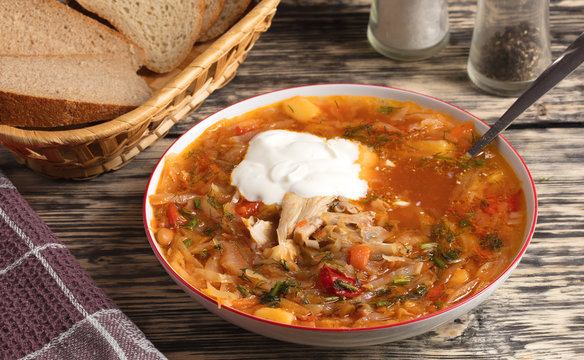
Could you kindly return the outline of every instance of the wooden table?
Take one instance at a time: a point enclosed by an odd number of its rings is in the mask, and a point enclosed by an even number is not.
[[[430,333],[396,343],[343,350],[299,346],[269,339],[243,330],[216,317],[191,300],[167,275],[152,253],[145,236],[141,214],[143,195],[149,174],[164,151],[178,136],[204,117],[234,102],[263,92],[302,84],[341,82],[378,84],[413,90],[437,97],[466,109],[492,124],[515,99],[488,96],[473,86],[467,78],[466,67],[476,5],[474,0],[449,0],[451,36],[450,45],[434,58],[420,62],[400,63],[382,57],[369,46],[365,34],[369,13],[369,0],[344,0],[328,6],[324,0],[282,1],[270,30],[261,37],[231,83],[211,96],[200,109],[173,128],[167,137],[142,153],[127,167],[86,182],[75,182],[49,179],[17,164],[5,149],[0,149],[0,166],[38,213],[65,243],[98,284],[143,331],[152,342],[170,359],[252,359],[297,358],[313,359],[384,358],[531,359],[580,358],[584,352],[584,160],[584,66],[577,70],[520,117],[504,134],[522,155],[533,175],[539,196],[540,215],[537,230],[524,258],[506,283],[479,307],[467,315]],[[555,57],[584,29],[584,0],[551,0],[552,49]]]

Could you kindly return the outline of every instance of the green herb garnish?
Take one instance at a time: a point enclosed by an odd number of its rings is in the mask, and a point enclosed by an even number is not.
[[[443,260],[438,257],[434,256],[432,259],[437,266],[442,269],[446,268],[447,266],[447,265]]]
[[[375,301],[370,303],[370,305],[372,305],[376,307],[390,307],[395,304],[395,301],[389,300],[378,300],[380,301]]]
[[[223,207],[224,206],[216,202],[215,197],[216,196],[208,196],[207,199],[207,203],[211,206],[216,209],[222,209]]]
[[[269,291],[265,291],[261,297],[259,301],[263,304],[268,304],[268,306],[273,307],[277,306],[282,298],[286,295],[291,287],[300,287],[288,279],[284,281],[277,281],[273,287]]]
[[[245,268],[240,269],[242,272],[242,274],[238,277],[244,281],[252,283],[250,282],[252,282],[250,278],[246,275],[246,271],[247,269]]]
[[[275,261],[272,263],[279,266],[285,271],[290,271],[290,269],[288,265],[287,266],[287,261],[284,259],[283,259],[279,261]]]
[[[244,298],[245,298],[251,295],[248,289],[241,285],[238,285],[236,286],[238,290]]]
[[[333,287],[338,290],[348,290],[352,292],[355,292],[359,290],[358,288],[344,281],[339,279],[340,280],[335,280],[333,284]]]
[[[196,217],[191,217],[186,225],[184,225],[184,227],[189,229],[192,230],[200,223],[200,220]]]
[[[183,244],[186,246],[184,247],[188,247],[193,243],[193,239],[189,238],[187,238],[187,239],[183,241]]]
[[[334,302],[339,300],[341,298],[337,296],[332,296],[330,297],[324,297],[322,298],[324,302]]]
[[[433,225],[430,236],[435,241],[442,240],[447,242],[452,243],[457,235],[444,220],[441,220],[440,223]]]
[[[393,280],[393,284],[396,285],[405,285],[409,284],[410,280],[410,278],[404,277],[398,277]]]
[[[488,234],[484,237],[480,239],[480,246],[484,249],[490,248],[490,249],[494,251],[499,250],[503,245],[503,240],[499,238],[499,236],[497,232],[493,232],[495,233],[490,233]]]
[[[395,109],[399,109],[398,107],[388,106],[381,106],[378,108],[378,112],[381,113],[388,114],[392,113]]]
[[[424,285],[418,285],[416,289],[413,292],[413,293],[421,298],[425,296],[429,289]]]

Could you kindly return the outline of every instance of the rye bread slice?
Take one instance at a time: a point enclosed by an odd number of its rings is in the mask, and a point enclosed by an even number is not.
[[[108,54],[128,59],[135,71],[144,63],[144,54],[143,50],[116,31],[54,0],[0,0],[0,55],[56,55],[79,54]]]
[[[67,56],[0,56],[0,120],[0,124],[22,127],[61,127],[113,119],[135,108],[149,99],[151,91],[144,80],[136,74],[135,70],[125,59],[104,55],[69,55]]]
[[[86,9],[109,21],[119,31],[143,48],[146,54],[145,64],[150,70],[160,73],[167,72],[174,69],[187,57],[199,35],[203,20],[204,8],[204,0],[144,0],[140,1],[132,0],[78,0],[78,3]]]

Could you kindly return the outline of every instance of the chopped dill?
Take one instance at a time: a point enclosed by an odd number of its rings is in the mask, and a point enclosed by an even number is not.
[[[282,297],[284,297],[288,292],[290,288],[298,288],[299,286],[289,279],[283,281],[277,281],[272,288],[268,291],[264,291],[260,299],[261,304],[266,304],[271,307],[274,307],[278,305]]]
[[[458,226],[461,228],[473,227],[473,224],[471,220],[474,216],[474,213],[467,213],[465,217],[461,218],[459,222],[458,221]]]
[[[424,285],[419,285],[414,289],[413,293],[421,298],[425,296],[429,289]]]
[[[372,305],[376,307],[390,307],[395,304],[395,301],[389,300],[378,300],[380,301],[375,301],[370,303],[370,305]]]
[[[216,202],[215,197],[216,196],[208,196],[207,199],[207,203],[213,207],[213,208],[218,209],[222,209],[223,207],[224,206]]]
[[[288,262],[284,259],[283,259],[279,261],[274,261],[272,264],[280,266],[284,271],[290,271],[290,269],[288,265],[286,263]]]
[[[252,283],[251,279],[247,276],[246,271],[247,269],[245,268],[240,269],[242,272],[242,274],[238,277],[244,281]]]
[[[238,285],[236,286],[238,290],[244,298],[245,298],[251,295],[248,289],[241,285]]]
[[[460,255],[462,252],[462,250],[457,248],[453,248],[446,251],[440,250],[440,254],[445,261],[450,262],[455,260],[458,259]]]
[[[234,215],[230,213],[225,211],[224,214],[225,217],[230,221],[234,220],[235,216]]]
[[[388,106],[383,106],[383,105],[378,107],[378,113],[388,114],[392,113],[395,109],[399,109],[398,107]]]
[[[492,251],[500,250],[503,245],[503,241],[499,236],[497,232],[493,232],[495,233],[490,233],[480,239],[480,246],[484,249],[490,248]]]
[[[433,225],[431,231],[430,235],[431,239],[438,241],[438,240],[442,240],[447,242],[452,243],[457,235],[443,219],[437,224]]]

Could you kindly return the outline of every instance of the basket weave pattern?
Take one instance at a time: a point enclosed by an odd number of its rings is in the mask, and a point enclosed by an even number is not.
[[[176,123],[198,108],[211,93],[225,85],[235,76],[238,66],[244,61],[247,54],[261,34],[268,29],[280,0],[262,0],[227,32],[215,41],[148,101],[134,110],[108,122],[72,130],[54,131],[26,130],[0,124],[0,143],[11,151],[18,161],[35,171],[53,177],[80,180],[90,179],[105,172],[120,169],[157,140],[165,136]]]

